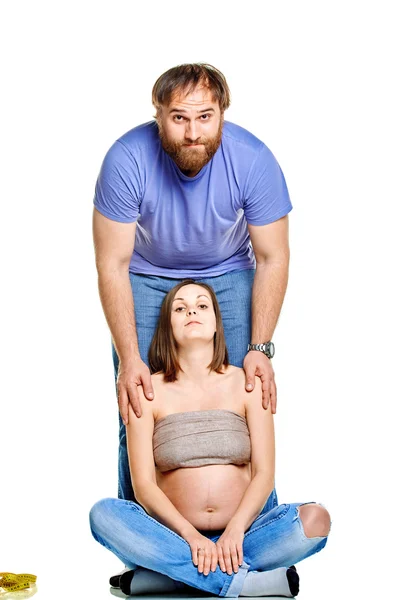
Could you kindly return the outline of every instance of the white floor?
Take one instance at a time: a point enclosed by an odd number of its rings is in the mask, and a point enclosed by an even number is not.
[[[112,596],[129,600],[129,598],[137,600],[160,600],[166,598],[169,600],[176,600],[184,598],[190,598],[190,600],[204,600],[204,598],[220,598],[206,595],[201,596],[182,594],[155,595],[137,596],[132,596],[126,597],[119,589],[113,588],[109,588],[109,593],[108,598]],[[39,588],[35,585],[30,588],[25,590],[21,590],[17,592],[9,593],[0,592],[0,600],[18,600],[27,599],[34,596],[39,599],[45,596],[39,593]],[[71,591],[70,599],[89,598],[92,600],[102,600],[107,597],[107,593],[105,589],[101,594],[102,595],[93,594],[81,596],[78,592]],[[67,598],[64,594],[55,592],[54,595],[55,600],[58,597]],[[282,600],[282,597],[272,596],[268,596],[269,600]],[[259,598],[256,599],[248,598],[248,600],[259,600]]]
[[[20,600],[30,598],[36,595],[38,591],[37,585],[36,584],[24,590],[21,590],[13,592],[9,592],[3,591],[3,588],[0,588],[0,600]]]
[[[167,598],[168,600],[172,600],[184,598],[190,598],[190,600],[204,600],[204,598],[218,598],[220,597],[206,596],[199,596],[183,594],[173,594],[169,595],[163,595],[165,596],[157,595],[135,596],[130,596],[129,598],[137,600],[149,600],[150,598],[154,600],[160,600],[163,598]],[[121,598],[128,598],[118,590],[111,590],[112,595]],[[282,597],[274,596],[269,596],[268,599],[271,600],[282,600]],[[248,600],[260,600],[259,598],[255,599],[249,597]]]

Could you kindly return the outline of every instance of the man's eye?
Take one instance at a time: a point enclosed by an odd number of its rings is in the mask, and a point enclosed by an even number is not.
[[[174,120],[180,121],[184,118],[180,115],[175,115],[174,118]]]
[[[209,114],[203,114],[202,116],[201,114],[201,119],[203,120],[207,120],[209,119],[211,115]]]

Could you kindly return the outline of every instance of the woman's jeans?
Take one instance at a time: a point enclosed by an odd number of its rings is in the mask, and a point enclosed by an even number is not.
[[[184,589],[184,584],[223,597],[237,597],[241,592],[247,571],[267,571],[281,567],[288,567],[320,551],[326,545],[327,537],[306,538],[298,509],[301,503],[285,504],[277,505],[276,491],[273,491],[263,510],[244,535],[243,548],[243,561],[237,574],[227,575],[217,565],[216,572],[211,572],[206,576],[200,573],[192,561],[190,545],[180,536],[148,515],[141,506],[133,502],[120,499],[104,499],[95,504],[90,513],[90,522],[93,536],[102,545],[113,552],[128,568],[135,569],[139,566],[168,576]],[[200,532],[216,543],[224,530]]]
[[[228,273],[220,276],[202,279],[196,279],[196,283],[210,285],[215,291],[221,311],[230,364],[242,367],[244,358],[247,352],[247,345],[251,340],[251,296],[255,270],[242,270]],[[161,305],[166,293],[182,280],[155,276],[130,274],[130,280],[134,298],[135,314],[139,348],[140,354],[143,361],[148,365],[148,353],[151,342],[159,317]],[[131,482],[127,452],[126,429],[119,415],[119,454],[118,477],[118,497],[128,500],[135,500]],[[118,373],[118,357],[113,346],[113,354],[115,379]]]

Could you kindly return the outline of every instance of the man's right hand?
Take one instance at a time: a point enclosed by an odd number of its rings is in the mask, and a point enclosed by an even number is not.
[[[119,410],[124,424],[128,425],[128,404],[130,403],[136,416],[140,418],[142,413],[138,391],[138,386],[142,386],[145,397],[149,400],[154,399],[154,393],[151,381],[150,370],[140,357],[127,363],[120,362],[117,380],[117,389]]]

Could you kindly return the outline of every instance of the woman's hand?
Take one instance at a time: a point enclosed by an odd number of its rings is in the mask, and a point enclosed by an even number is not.
[[[220,567],[223,572],[226,572],[230,575],[238,572],[239,568],[243,561],[243,545],[244,533],[243,528],[235,526],[229,526],[229,523],[224,532],[217,541],[216,545],[218,556],[218,562]]]
[[[189,544],[191,549],[193,563],[198,569],[199,573],[203,573],[204,575],[208,575],[210,571],[215,572],[218,564],[218,559],[216,545],[209,539],[196,531],[196,532],[190,535],[185,538]]]

